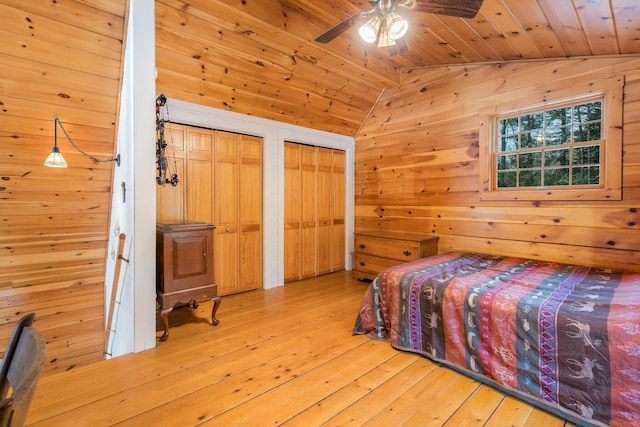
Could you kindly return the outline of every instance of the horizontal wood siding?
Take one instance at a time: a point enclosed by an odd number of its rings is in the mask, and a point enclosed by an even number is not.
[[[0,51],[0,211],[0,350],[5,348],[16,321],[28,312],[36,312],[36,327],[41,330],[47,342],[47,356],[43,375],[103,359],[104,339],[104,276],[111,196],[112,163],[95,164],[72,148],[58,128],[58,145],[69,166],[65,169],[46,168],[42,165],[53,144],[54,127],[53,114],[57,113],[74,142],[85,151],[99,158],[113,158],[125,19],[126,0],[90,1],[40,1],[0,0],[0,14],[2,21]]]
[[[404,230],[439,237],[439,251],[460,249],[640,271],[640,125],[640,58],[601,58],[590,59],[444,67],[406,70],[399,89],[386,91],[356,137],[355,217],[356,231],[364,229]],[[624,77],[623,196],[621,201],[483,201],[479,200],[478,139],[481,124],[479,112],[525,98],[536,104],[555,94],[587,93],[593,83],[607,80],[612,77]]]

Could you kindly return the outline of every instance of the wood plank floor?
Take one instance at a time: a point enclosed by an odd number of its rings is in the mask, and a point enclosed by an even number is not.
[[[297,426],[377,425],[464,426],[568,426],[572,424],[415,355],[396,351],[387,343],[350,334],[367,284],[352,279],[351,272],[339,272],[269,290],[223,297],[218,316],[221,322],[216,328],[209,324],[210,303],[203,303],[197,309],[179,308],[169,315],[171,324],[169,340],[148,351],[124,356],[41,378],[27,420],[27,425],[40,426],[197,426],[259,426],[274,425]]]

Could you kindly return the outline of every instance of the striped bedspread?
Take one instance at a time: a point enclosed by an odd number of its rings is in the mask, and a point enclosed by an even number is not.
[[[640,426],[640,273],[617,271],[514,258],[458,252],[450,252],[393,267],[382,272],[367,289],[354,329],[354,334],[365,334],[372,338],[387,340],[396,348],[422,354],[579,424],[623,426]]]

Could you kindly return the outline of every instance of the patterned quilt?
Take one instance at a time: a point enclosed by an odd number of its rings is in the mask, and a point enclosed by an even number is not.
[[[640,426],[640,273],[635,273],[471,253],[450,252],[389,268],[378,275],[366,292],[353,332],[388,341],[398,349],[420,353],[579,424],[623,426]]]

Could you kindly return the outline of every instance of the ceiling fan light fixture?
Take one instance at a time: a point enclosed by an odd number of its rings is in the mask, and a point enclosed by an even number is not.
[[[400,38],[404,36],[408,29],[408,22],[401,16],[395,12],[390,12],[385,16],[386,26],[390,37],[395,40]]]
[[[380,31],[382,20],[379,15],[374,15],[365,22],[359,29],[359,33],[361,37],[365,42],[370,43],[374,43],[378,38],[378,34]]]
[[[387,47],[396,45],[395,38],[392,37],[389,31],[389,27],[387,26],[386,21],[383,21],[379,33],[377,47]]]

